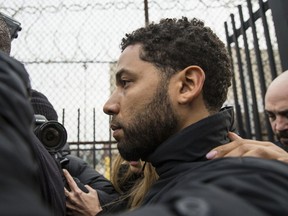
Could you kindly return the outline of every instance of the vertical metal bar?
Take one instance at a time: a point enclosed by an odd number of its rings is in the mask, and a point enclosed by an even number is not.
[[[109,150],[110,164],[110,176],[111,178],[112,166],[112,154],[111,150],[112,136],[111,130],[109,127],[109,145],[108,143],[110,150],[109,148],[110,152]],[[112,117],[113,116],[109,116],[109,126],[112,118]],[[104,145],[105,147],[107,146],[105,145]]]
[[[274,55],[272,46],[271,41],[268,24],[265,12],[268,10],[269,6],[266,1],[265,5],[262,0],[259,0],[259,9],[262,20],[266,42],[268,55],[269,59],[270,72],[271,74],[272,80],[276,78],[277,74],[277,72]],[[270,141],[274,141],[274,137],[273,133],[268,116],[264,113],[265,118],[265,122],[267,131],[268,138]]]
[[[144,0],[144,10],[145,22],[145,26],[148,26],[149,24],[149,11],[148,4],[148,0]]]
[[[93,142],[95,142],[96,138],[96,119],[95,108],[93,108]]]
[[[268,0],[269,6],[270,7],[272,12],[275,29],[277,39],[278,43],[278,47],[281,61],[282,69],[282,71],[288,70],[288,60],[287,62],[288,56],[288,39],[287,41],[288,35],[288,18],[287,14],[288,8],[288,1],[286,0]]]
[[[95,170],[96,166],[96,149],[95,147],[96,143],[95,145],[96,137],[96,115],[95,108],[93,108],[93,145],[92,149],[93,153],[93,166]]]
[[[113,141],[112,140],[112,135],[110,127],[109,129],[109,142]],[[109,126],[112,118],[111,115],[109,115]]]
[[[231,16],[230,14],[232,24],[233,32],[233,36],[235,44],[236,53],[238,64],[239,73],[240,77],[240,82],[242,90],[242,94],[244,110],[245,121],[247,138],[251,139],[252,137],[251,131],[250,116],[249,110],[247,97],[246,86],[244,78],[244,74],[242,66],[242,62],[240,50],[237,37],[236,36],[236,30],[234,16],[232,13]]]
[[[65,108],[63,108],[62,111],[62,124],[64,127],[65,123]]]
[[[80,109],[78,108],[77,123],[77,138],[78,142],[77,147],[77,155],[79,158],[80,154],[80,146],[79,148],[80,142]]]
[[[262,19],[263,26],[265,39],[266,39],[267,49],[269,59],[269,63],[272,80],[276,78],[277,74],[277,72],[274,55],[272,46],[271,42],[271,38],[270,36],[268,24],[265,12],[266,12],[268,8],[267,8],[268,6],[267,1],[265,5],[262,0],[259,0],[259,7],[260,15]],[[264,6],[267,5],[266,7]]]
[[[241,33],[243,36],[243,40],[244,44],[246,61],[248,76],[249,76],[250,86],[252,101],[252,107],[253,113],[252,111],[255,127],[255,138],[258,140],[262,140],[261,126],[259,116],[257,100],[256,94],[254,81],[251,63],[250,51],[249,48],[246,32],[244,28],[244,20],[243,16],[242,7],[241,5],[238,5],[238,9],[240,18],[241,25],[240,30],[241,28]]]
[[[111,143],[107,144],[109,145],[109,154],[110,162],[109,160],[110,164],[109,163],[110,166],[110,177],[111,179],[112,169],[112,152]]]
[[[262,98],[266,97],[265,96],[266,89],[264,73],[263,69],[263,65],[262,61],[261,54],[259,47],[258,39],[256,29],[255,20],[253,14],[251,0],[247,0],[247,4],[250,18],[249,20],[252,31],[254,47],[257,64],[259,78],[261,93]],[[264,106],[264,103],[263,104]]]
[[[244,136],[243,124],[242,115],[239,103],[237,92],[235,76],[233,60],[232,55],[231,47],[231,43],[229,40],[229,34],[227,22],[224,23],[224,24],[226,36],[227,42],[227,46],[228,52],[230,56],[231,60],[231,69],[233,73],[232,82],[232,86],[234,99],[236,114],[238,129],[238,133],[239,131],[240,136]]]

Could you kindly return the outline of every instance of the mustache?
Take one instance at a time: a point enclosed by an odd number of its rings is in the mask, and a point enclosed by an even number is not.
[[[121,122],[114,118],[112,118],[110,122],[110,127],[111,129],[116,128],[123,128],[123,124]]]
[[[288,138],[288,130],[284,130],[286,131],[281,131],[277,133],[276,134],[277,137],[282,138]]]

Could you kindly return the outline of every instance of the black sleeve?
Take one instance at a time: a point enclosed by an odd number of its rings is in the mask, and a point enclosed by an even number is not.
[[[1,52],[0,53],[0,168],[1,172],[0,179],[0,185],[1,189],[0,198],[0,209],[1,215],[51,215],[41,198],[40,187],[35,180],[37,175],[37,166],[34,159],[35,159],[30,146],[32,133],[33,135],[32,126],[33,112],[28,99],[29,81],[29,77],[22,64]]]

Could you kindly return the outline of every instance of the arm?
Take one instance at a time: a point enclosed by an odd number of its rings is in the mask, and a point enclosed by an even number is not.
[[[224,145],[219,146],[213,149],[206,155],[207,159],[213,159],[225,157],[247,157],[249,156],[254,157],[258,157],[268,159],[274,159],[286,162],[288,162],[288,153],[284,150],[271,142],[265,141],[259,141],[247,139],[244,139],[232,132],[228,132],[228,136],[232,142],[229,143]]]

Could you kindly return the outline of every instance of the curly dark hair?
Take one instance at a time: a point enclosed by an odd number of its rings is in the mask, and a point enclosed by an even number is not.
[[[188,66],[192,65],[196,65],[200,67],[204,70],[206,78],[204,83],[203,92],[203,96],[205,104],[208,110],[212,112],[218,111],[221,108],[227,97],[228,88],[231,84],[231,80],[232,76],[230,58],[224,44],[210,28],[205,26],[203,22],[195,18],[189,20],[185,16],[180,19],[162,19],[158,24],[152,23],[146,27],[140,28],[130,34],[126,34],[126,37],[122,39],[121,48],[122,52],[128,45],[141,44],[142,48],[140,58],[145,61],[150,62],[162,71],[164,72],[164,76],[168,79],[180,70],[182,70]]]

